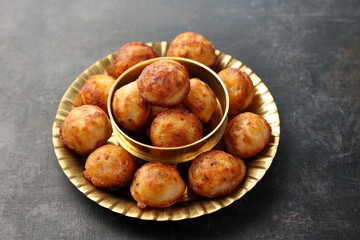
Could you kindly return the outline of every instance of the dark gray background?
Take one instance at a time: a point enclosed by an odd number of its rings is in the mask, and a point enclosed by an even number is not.
[[[0,177],[0,239],[55,239],[59,238],[84,239],[108,239],[112,238],[133,239],[240,239],[356,239],[360,234],[360,169],[359,164],[360,120],[360,1],[315,0],[311,1],[175,1],[27,1],[1,0],[0,5]],[[270,169],[254,189],[232,205],[212,214],[195,219],[176,222],[152,222],[129,218],[109,211],[88,199],[72,185],[60,168],[54,153],[51,138],[51,129],[60,99],[68,86],[87,67],[130,41],[156,42],[165,40],[170,41],[178,34],[187,31],[198,32],[214,43],[216,48],[244,62],[265,82],[277,103],[281,120],[281,137],[278,152]]]

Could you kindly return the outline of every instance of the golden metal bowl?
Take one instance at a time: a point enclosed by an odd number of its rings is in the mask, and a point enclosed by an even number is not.
[[[226,54],[216,49],[217,61],[213,69],[217,72],[225,68],[232,67],[238,68],[248,73],[255,87],[255,95],[251,105],[245,110],[256,113],[264,117],[272,128],[272,132],[271,141],[263,151],[254,157],[245,160],[247,172],[243,182],[235,191],[228,195],[211,199],[196,195],[190,191],[186,191],[182,199],[177,203],[165,209],[157,209],[153,208],[139,209],[129,192],[129,188],[125,188],[118,192],[112,192],[98,188],[93,185],[83,176],[84,166],[84,159],[66,147],[59,137],[59,129],[68,113],[76,106],[81,105],[81,98],[79,98],[79,92],[84,84],[90,76],[102,73],[111,74],[115,53],[109,55],[93,64],[77,77],[67,90],[61,100],[59,106],[52,129],[52,136],[55,154],[62,169],[71,182],[83,193],[90,199],[102,206],[110,210],[124,215],[130,217],[148,220],[153,220],[162,221],[173,220],[171,221],[193,218],[214,212],[229,205],[240,198],[247,192],[251,190],[262,178],[270,166],[276,153],[278,147],[280,135],[280,123],[279,116],[276,105],[272,96],[268,89],[258,76],[249,68],[239,61]],[[159,42],[157,43],[147,43],[161,56],[166,56],[166,52],[169,45],[169,42]],[[108,141],[117,145],[117,141],[113,135]],[[221,149],[221,140],[215,148]],[[178,167],[186,166],[187,163],[181,163]]]
[[[116,81],[110,91],[108,101],[108,110],[115,137],[122,147],[135,156],[146,161],[157,161],[171,164],[184,162],[192,160],[198,155],[203,152],[211,150],[221,139],[225,131],[227,125],[228,119],[229,99],[226,87],[217,74],[212,70],[206,66],[198,62],[189,59],[173,57],[160,57],[142,62],[132,67],[123,73]],[[214,92],[217,97],[217,107],[209,123],[203,125],[204,133],[204,137],[193,143],[184,146],[176,147],[158,147],[152,146],[145,134],[137,133],[128,130],[116,122],[113,116],[112,109],[112,101],[115,91],[125,85],[136,80],[139,76],[145,67],[153,63],[162,60],[171,60],[176,61],[185,66],[189,73],[191,78],[198,78],[207,83]]]

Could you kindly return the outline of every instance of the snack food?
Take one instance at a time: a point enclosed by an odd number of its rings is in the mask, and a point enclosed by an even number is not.
[[[97,149],[88,156],[85,166],[84,176],[96,186],[104,188],[108,188],[111,190],[117,190],[117,189],[131,184],[136,169],[135,166],[135,162],[133,156],[130,154],[120,146],[107,144]]]
[[[197,217],[218,210],[239,199],[259,181],[266,171],[275,155],[278,141],[278,134],[280,130],[277,126],[277,109],[270,93],[266,91],[266,86],[255,76],[251,76],[255,83],[262,83],[257,85],[257,94],[256,103],[251,108],[252,111],[261,113],[267,116],[275,110],[275,114],[270,116],[272,123],[274,135],[274,139],[272,139],[270,149],[250,161],[257,162],[255,168],[253,163],[249,165],[249,178],[246,179],[245,188],[237,188],[235,193],[228,197],[221,197],[213,199],[207,199],[199,198],[190,191],[189,195],[185,195],[180,204],[174,208],[164,209],[158,209],[142,210],[131,207],[130,212],[128,205],[122,204],[133,200],[129,199],[129,195],[123,192],[119,193],[113,193],[96,188],[88,181],[84,181],[83,172],[84,163],[81,156],[73,154],[69,151],[65,151],[57,133],[64,119],[64,112],[68,112],[72,107],[68,100],[74,99],[77,93],[73,87],[77,90],[84,83],[82,79],[86,79],[89,71],[93,73],[101,73],[108,70],[112,65],[114,54],[110,54],[105,58],[100,60],[81,74],[69,87],[61,101],[59,108],[53,127],[53,140],[55,153],[64,172],[75,185],[81,191],[90,199],[115,212],[136,218],[160,221],[167,220],[178,220]],[[238,66],[240,62],[229,55],[219,52],[220,53],[216,69],[221,69],[233,64]],[[167,45],[163,42],[159,43],[152,43],[159,53],[165,53]],[[188,163],[179,163],[180,170],[184,166],[188,166]],[[110,142],[116,142],[116,138],[111,138]],[[223,97],[219,97],[219,102],[222,104]],[[268,106],[269,98],[273,107]],[[261,92],[268,93],[263,97]],[[182,175],[184,180],[188,176]],[[232,59],[227,65],[229,58]],[[216,115],[214,114],[211,123]],[[262,166],[261,169],[256,166]],[[90,192],[86,189],[92,189]],[[215,149],[219,149],[218,145]]]
[[[202,196],[213,197],[225,195],[233,191],[242,181],[246,172],[246,168],[244,162],[240,159],[220,150],[213,150],[206,152],[199,155],[194,159],[188,171],[189,181],[189,185],[194,192]]]
[[[174,167],[170,165],[157,162],[148,162],[138,169],[135,174],[133,181],[130,188],[130,192],[133,197],[137,202],[138,208],[144,208],[148,206],[153,207],[160,208],[164,208],[170,206],[175,203],[178,199],[182,197],[184,192],[186,188],[185,182],[181,178],[178,172]]]
[[[115,81],[115,79],[111,76],[103,74],[97,74],[99,75],[94,75],[89,78],[87,82],[86,81],[81,91],[82,100],[85,105],[95,105],[100,107],[103,111],[108,112],[107,107],[107,100],[109,92],[111,88]]]
[[[230,102],[229,111],[230,114],[237,114],[241,110],[243,110],[248,107],[253,99],[254,95],[254,87],[252,82],[249,76],[244,72],[236,68],[228,68],[219,72],[218,74],[225,84],[229,94],[229,98]]]
[[[193,32],[186,32],[180,34],[171,42],[167,52],[167,57],[179,57],[188,58],[199,62],[209,67],[211,67],[215,64],[216,60],[215,48],[213,44],[201,35]]]
[[[217,103],[216,101],[216,97],[214,93],[209,86],[198,78],[191,78],[190,81],[190,89],[189,93],[185,99],[184,103],[187,108],[199,118],[202,123],[206,123],[210,121],[212,115],[216,108]]]
[[[173,107],[181,103],[188,93],[190,89],[189,74],[186,68],[178,62],[169,60],[161,60],[153,63],[149,65],[143,70],[138,79],[137,82],[140,93],[143,98],[152,105],[164,107]]]
[[[113,113],[115,118],[117,122],[127,129],[134,131],[137,131],[144,128],[150,113],[150,105],[141,97],[136,81],[123,86],[114,93],[112,104]]]
[[[269,143],[271,136],[271,127],[265,119],[259,115],[250,112],[246,112],[238,115],[230,121],[226,129],[224,136],[224,141],[225,147],[228,152],[241,158],[248,158],[254,156],[263,150],[265,146]]]
[[[110,121],[106,113],[100,108],[96,106],[90,105],[85,105],[75,108],[69,112],[62,125],[59,131],[59,135],[61,139],[68,147],[74,151],[79,154],[86,154],[90,153],[99,147],[105,144],[108,139],[111,135],[112,131]]]
[[[83,105],[85,103],[83,103],[81,91],[76,95],[76,96],[73,102],[74,107],[78,107]]]
[[[145,128],[145,132],[148,138],[149,137],[150,139],[150,131],[151,125],[155,118],[161,113],[169,109],[169,108],[162,107],[156,106],[151,105],[150,109],[150,114],[147,121]],[[181,104],[177,105],[174,107],[172,108],[185,108],[183,103],[179,103]]]
[[[141,42],[131,42],[122,46],[118,51],[114,61],[113,68],[113,74],[115,78],[117,78],[125,71],[129,68],[141,62],[149,59],[158,57],[158,55],[154,50],[153,48]]]
[[[149,137],[150,139],[150,131],[151,125],[154,120],[157,116],[158,115],[163,112],[167,110],[168,110],[168,108],[156,106],[151,105],[150,110],[150,114],[147,121],[145,128],[145,132],[148,138]]]
[[[151,126],[150,131],[150,137],[152,142],[154,146],[161,147],[174,147],[186,145],[201,139],[202,135],[203,128],[201,123],[199,119],[193,114],[184,109],[174,108],[175,109],[170,109],[159,114],[154,120]]]

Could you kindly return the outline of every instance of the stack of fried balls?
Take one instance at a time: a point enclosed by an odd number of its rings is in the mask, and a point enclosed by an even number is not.
[[[187,170],[187,179],[182,179],[176,166],[157,162],[148,162],[139,167],[138,160],[119,145],[105,144],[113,132],[107,113],[107,101],[110,89],[118,77],[129,68],[145,60],[158,57],[157,53],[149,46],[140,42],[131,42],[121,47],[114,60],[112,76],[102,74],[91,76],[81,90],[80,106],[74,108],[66,117],[59,133],[61,139],[66,146],[78,154],[87,156],[84,175],[93,185],[113,191],[130,186],[130,192],[140,208],[150,207],[161,208],[169,207],[183,197],[187,185],[196,194],[211,198],[229,194],[241,184],[246,174],[246,166],[242,159],[254,156],[263,150],[270,140],[271,134],[271,127],[264,118],[256,114],[244,111],[250,104],[254,96],[254,86],[249,76],[244,72],[236,68],[223,69],[218,74],[228,90],[230,102],[229,114],[237,115],[228,124],[223,139],[224,151],[214,150],[202,153],[193,160]],[[111,106],[116,122],[126,129],[135,132],[144,132],[155,147],[177,147],[193,143],[203,138],[203,124],[209,123],[217,105],[217,98],[211,88],[201,79],[191,78],[186,68],[176,61],[162,60],[148,65],[135,81],[121,87],[114,94]],[[214,45],[198,33],[187,32],[179,35],[172,41],[167,52],[167,56],[188,58],[199,62],[209,67],[213,67],[217,58]]]

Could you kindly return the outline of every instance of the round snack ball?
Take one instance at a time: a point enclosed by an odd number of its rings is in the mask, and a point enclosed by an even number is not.
[[[113,74],[115,78],[117,78],[124,72],[129,68],[143,61],[153,58],[157,58],[158,54],[155,52],[153,48],[141,42],[131,42],[122,46],[118,51],[114,61],[113,68]]]
[[[112,129],[110,121],[106,113],[100,108],[96,106],[90,105],[85,105],[75,108],[70,112],[68,114],[64,121],[64,122],[59,131],[60,138],[67,146],[74,151],[79,154],[89,154],[97,148],[105,144],[108,139],[112,133]]]
[[[209,67],[211,67],[215,64],[216,60],[215,48],[213,44],[201,35],[196,33],[190,32],[186,32],[178,35],[171,43],[167,52],[167,56],[172,57],[179,57],[188,58],[199,62]]]
[[[208,197],[214,197],[226,195],[233,191],[242,181],[246,172],[246,166],[242,160],[220,150],[212,150],[207,152],[206,152],[199,155],[194,159],[188,171],[189,185],[194,192],[200,195]]]
[[[142,72],[139,77],[138,81],[138,86],[142,97],[152,105],[164,107],[173,107],[181,103],[187,95],[190,89],[189,74],[186,68],[178,62],[169,60],[165,60],[161,61],[155,62],[146,67]]]
[[[190,79],[190,91],[187,97],[185,98],[184,103],[187,108],[199,118],[202,123],[206,123],[210,121],[212,115],[216,108],[217,104],[216,100],[216,96],[210,87],[205,83],[199,79],[195,78]]]
[[[157,116],[158,115],[163,112],[167,110],[168,110],[168,108],[156,106],[151,105],[150,109],[150,114],[147,121],[145,128],[145,132],[148,137],[150,138],[150,130],[152,123]]]
[[[262,117],[253,113],[247,112],[238,115],[230,121],[227,127],[224,135],[224,139],[225,147],[228,152],[241,158],[248,158],[254,156],[263,150],[265,146],[269,143],[271,136],[271,128],[267,121]]]
[[[105,145],[92,152],[88,157],[85,166],[84,176],[96,186],[98,187],[109,188],[112,190],[116,190],[117,189],[131,184],[136,168],[135,161],[132,155],[120,146],[112,145]]]
[[[136,171],[133,181],[130,188],[130,192],[133,197],[137,202],[137,206],[140,208],[144,208],[148,206],[153,207],[160,208],[164,208],[170,206],[175,203],[178,199],[182,197],[184,192],[186,188],[185,182],[181,178],[178,172],[174,167],[170,165],[157,162],[148,162]]]
[[[156,106],[151,105],[150,109],[151,109],[149,117],[149,120],[151,120],[151,124],[153,120],[161,113],[170,109],[168,108]]]
[[[150,139],[150,130],[152,123],[157,116],[158,115],[163,112],[169,109],[169,108],[162,107],[156,106],[151,105],[150,115],[149,115],[145,128],[145,132],[148,138],[149,137]],[[174,108],[185,108],[183,103],[179,103],[181,104],[175,106]]]
[[[127,129],[134,131],[138,131],[144,127],[147,121],[148,117],[150,113],[150,106],[141,96],[136,82],[132,82],[123,86],[115,92],[112,103],[112,108],[116,121],[120,124]]]
[[[174,147],[186,145],[194,142],[202,138],[203,127],[199,119],[194,114],[187,111],[184,109],[177,108],[173,109],[170,109],[166,111],[159,114],[154,120],[151,126],[150,131],[150,137],[152,142],[154,146],[159,147]]]
[[[84,104],[89,105],[95,105],[100,107],[103,111],[108,112],[107,107],[107,101],[108,95],[113,84],[114,84],[115,80],[113,77],[103,74],[100,74],[91,76],[84,85],[81,92],[82,99]]]
[[[244,72],[236,68],[228,68],[223,70],[218,73],[219,76],[225,84],[228,91],[230,103],[229,110],[229,114],[237,114],[240,110],[244,110],[247,106],[248,107],[253,99],[254,95],[254,87],[252,81],[248,75]]]
[[[81,90],[76,96],[73,102],[74,107],[78,107],[84,105],[82,98],[82,95]]]

